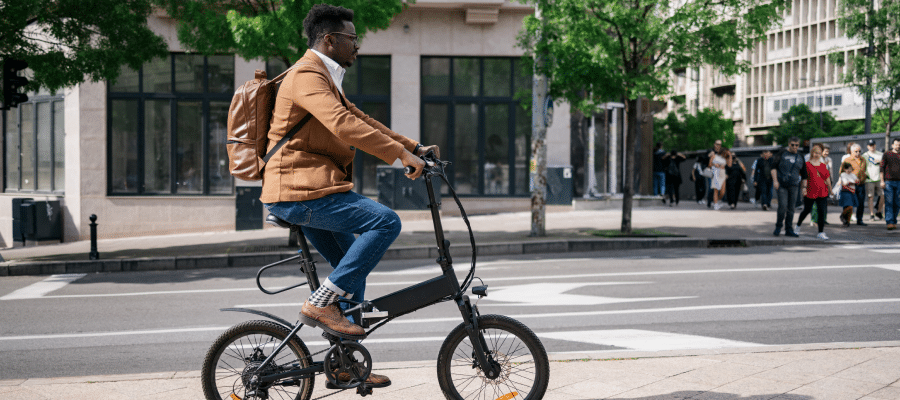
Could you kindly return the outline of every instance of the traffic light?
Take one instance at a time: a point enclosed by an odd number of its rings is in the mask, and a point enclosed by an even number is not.
[[[3,65],[3,96],[4,104],[3,109],[9,109],[16,106],[20,103],[28,101],[28,96],[20,91],[29,81],[27,78],[18,76],[19,71],[27,68],[28,64],[26,61],[14,59],[5,59]]]

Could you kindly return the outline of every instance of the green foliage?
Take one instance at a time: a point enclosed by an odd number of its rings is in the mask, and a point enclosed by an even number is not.
[[[654,130],[654,142],[661,142],[664,148],[669,150],[688,151],[707,149],[717,140],[722,140],[723,146],[732,147],[736,138],[734,132],[732,120],[723,118],[722,112],[714,109],[706,108],[696,115],[684,114],[680,117],[676,112],[670,112],[665,119],[655,119]]]
[[[881,109],[896,110],[900,102],[900,44],[897,40],[900,36],[900,0],[880,0],[878,9],[872,9],[872,0],[840,0],[840,16],[838,23],[841,30],[849,37],[857,40],[861,43],[873,43],[872,52],[861,52],[857,55],[846,58],[842,50],[829,55],[830,61],[840,66],[847,66],[847,72],[841,77],[844,83],[853,85],[862,96],[882,94],[881,98],[877,100]],[[891,130],[900,122],[900,112],[895,111],[891,114],[888,110],[884,115],[879,127],[873,121],[872,132]],[[870,75],[874,83],[870,86],[866,82]]]
[[[748,62],[738,60],[738,54],[750,47],[772,26],[790,2],[783,0],[774,0],[763,6],[752,0],[705,0],[682,3],[664,0],[623,2],[616,0],[537,0],[536,4],[541,13],[541,19],[531,16],[525,18],[519,40],[528,61],[538,54],[545,60],[539,71],[550,79],[550,96],[565,100],[575,108],[587,113],[597,110],[597,105],[611,100],[657,98],[670,92],[670,74],[672,70],[705,64],[715,67],[727,74],[734,74],[748,69]],[[587,89],[588,96],[580,95]]]
[[[53,91],[89,80],[94,81],[112,80],[117,77],[123,64],[135,69],[153,58],[167,55],[167,47],[162,38],[154,34],[147,26],[147,18],[153,10],[149,0],[6,0],[0,2],[0,53],[3,58],[21,59],[28,62],[31,73],[27,90],[34,91],[41,87]]]
[[[779,118],[779,125],[769,130],[766,139],[775,143],[784,145],[788,143],[788,139],[793,136],[800,138],[802,144],[813,138],[858,135],[863,134],[863,124],[861,120],[838,121],[830,112],[821,113],[812,111],[806,104],[799,104],[792,107]]]
[[[258,1],[234,0],[152,0],[178,21],[178,40],[188,48],[204,54],[233,53],[246,59],[275,58],[290,66],[307,51],[307,40],[303,33],[303,20],[313,5],[322,2],[307,0],[280,0]],[[387,28],[394,16],[402,11],[408,2],[400,0],[332,0],[327,3],[355,10],[354,23],[358,35],[363,36],[368,32]]]

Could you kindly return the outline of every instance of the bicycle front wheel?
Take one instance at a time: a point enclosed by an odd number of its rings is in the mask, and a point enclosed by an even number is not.
[[[437,368],[440,388],[448,400],[474,399],[507,400],[537,400],[543,397],[549,381],[549,364],[546,352],[541,342],[529,328],[517,320],[502,315],[485,315],[478,318],[478,326],[487,346],[486,351],[490,359],[499,364],[501,368],[501,374],[495,379],[487,378],[477,363],[476,357],[464,324],[460,324],[448,335],[439,352]]]
[[[259,367],[286,338],[291,333],[286,328],[273,322],[256,320],[244,322],[229,329],[217,339],[207,353],[201,372],[202,386],[206,400],[280,399],[307,400],[311,397],[314,383],[314,378],[286,378],[258,388],[259,392],[254,394],[250,385],[251,379]],[[311,363],[310,354],[305,344],[296,337],[290,337],[287,344],[269,364],[262,368],[262,374],[266,375],[309,367]]]

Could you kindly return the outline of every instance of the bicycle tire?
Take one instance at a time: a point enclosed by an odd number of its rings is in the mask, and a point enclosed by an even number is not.
[[[538,337],[526,326],[517,320],[501,315],[485,315],[478,317],[478,325],[488,345],[487,351],[501,364],[502,370],[499,378],[492,380],[485,378],[480,368],[473,368],[475,361],[464,323],[457,326],[446,338],[439,351],[437,367],[439,385],[447,400],[483,399],[481,398],[509,400],[515,399],[526,400],[539,400],[545,395],[549,380],[549,364],[546,352]]]
[[[207,400],[233,400],[232,393],[242,400],[250,400],[258,397],[247,395],[245,372],[257,366],[290,334],[289,330],[281,325],[270,321],[254,320],[235,325],[218,337],[205,356],[201,372],[201,378],[204,395]],[[303,342],[295,336],[290,338],[287,345],[273,362],[272,372],[279,372],[295,368],[304,368],[311,365],[310,353]],[[310,399],[314,384],[314,378],[296,379],[293,378],[275,382],[267,390],[276,390],[280,396],[274,396],[270,393],[269,398],[304,400]]]

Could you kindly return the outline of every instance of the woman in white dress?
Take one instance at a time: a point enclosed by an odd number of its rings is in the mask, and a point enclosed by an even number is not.
[[[713,170],[713,175],[711,181],[711,187],[714,191],[714,209],[718,210],[722,207],[720,201],[725,196],[725,184],[727,177],[725,168],[729,161],[729,160],[725,158],[725,148],[722,148],[715,156],[711,157],[709,167]]]

